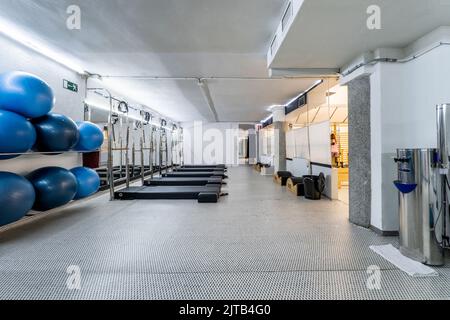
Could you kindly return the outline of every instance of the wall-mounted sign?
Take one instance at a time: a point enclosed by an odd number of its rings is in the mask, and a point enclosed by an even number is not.
[[[64,79],[63,82],[63,86],[64,88],[73,92],[78,92],[78,86],[77,84],[70,81]]]

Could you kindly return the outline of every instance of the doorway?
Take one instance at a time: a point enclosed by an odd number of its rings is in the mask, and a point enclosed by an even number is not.
[[[245,165],[254,164],[255,153],[254,150],[256,148],[255,141],[254,124],[239,124],[239,148],[238,153],[239,161],[239,165]]]
[[[333,182],[337,191],[337,199],[349,205],[349,141],[348,118],[348,87],[337,84],[328,90],[327,95],[329,99],[330,113],[331,137],[330,135],[331,147],[332,166],[335,178]]]

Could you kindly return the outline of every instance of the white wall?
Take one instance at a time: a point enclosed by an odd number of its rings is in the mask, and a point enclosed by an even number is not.
[[[286,160],[286,168],[295,176],[300,176],[312,174],[317,175],[324,173],[326,180],[326,187],[324,193],[329,199],[337,199],[337,188],[332,188],[336,184],[332,168],[316,165],[311,165],[311,161],[319,164],[331,166],[330,125],[329,120],[324,122],[313,124],[308,127],[291,130],[287,132],[286,136],[287,142],[287,152],[291,160]]]
[[[52,88],[56,98],[56,103],[53,112],[60,113],[70,117],[75,121],[82,121],[84,117],[83,100],[84,100],[85,84],[84,79],[74,72],[18,44],[7,38],[0,36],[0,73],[16,70],[24,71],[32,73],[44,79]],[[44,166],[61,166],[69,169],[81,165],[81,156],[76,153],[53,156],[47,156],[39,155],[23,156],[13,159],[0,161],[0,171],[7,171],[24,174]],[[63,89],[63,79],[77,83],[80,90],[76,93]]]
[[[273,158],[275,154],[275,136],[274,129],[271,127],[267,127],[261,130],[259,136],[260,140],[260,155],[265,157],[268,158]]]
[[[370,80],[371,91],[370,95],[371,103],[370,112],[371,148],[370,153],[371,151],[371,224],[380,230],[383,230],[382,225],[382,207],[383,199],[382,176],[381,174],[382,170],[382,137],[381,92],[381,80],[380,71],[378,70],[371,75]],[[380,63],[375,66],[375,70],[380,68]],[[394,215],[397,213],[392,213],[390,214]]]
[[[287,147],[287,152],[288,158],[301,158],[310,160],[314,162],[330,165],[331,163],[330,128],[330,121],[324,121],[324,122],[313,124],[307,127],[291,130],[286,133]]]
[[[248,129],[249,137],[249,164],[255,164],[257,161],[257,137],[255,129],[250,129],[249,131]]]
[[[310,166],[309,145],[308,128],[306,127],[304,128],[300,128],[288,131],[286,134],[287,144],[287,151],[288,157],[292,160],[286,160],[286,169],[294,175],[300,177],[304,175],[309,175],[311,172]]]
[[[295,149],[293,153],[296,158],[310,159],[309,142],[308,128],[306,126],[305,128],[297,129],[293,130],[295,143],[294,144]]]
[[[309,127],[310,153],[311,161],[323,164],[331,165],[331,148],[330,133],[331,135],[330,123],[329,121],[325,121],[320,123],[310,125]]]
[[[239,165],[239,123],[214,123],[192,122],[182,123],[184,138],[183,136],[184,160],[185,164],[216,164]]]
[[[397,192],[392,183],[396,178],[396,167],[393,159],[397,148],[432,148],[437,146],[435,105],[442,103],[450,102],[450,92],[448,78],[450,74],[450,46],[442,46],[413,61],[403,64],[378,64],[373,70],[371,77],[371,143],[372,162],[371,166],[372,176],[372,225],[384,231],[398,230],[398,207]]]
[[[310,161],[306,159],[300,158],[292,158],[292,160],[287,160],[286,164],[287,170],[287,171],[291,172],[294,176],[299,177],[310,174]]]

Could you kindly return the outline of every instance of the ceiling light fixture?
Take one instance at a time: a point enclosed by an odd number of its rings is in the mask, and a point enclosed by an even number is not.
[[[89,106],[96,109],[99,109],[110,112],[110,107],[106,105],[102,105],[91,101],[89,100],[85,100],[84,103]],[[115,111],[114,109],[113,107],[113,111]]]
[[[198,79],[198,85],[201,89],[201,90],[206,102],[207,102],[209,108],[213,115],[215,122],[219,122],[219,118],[217,112],[215,108],[215,104],[214,103],[209,89],[208,84],[205,79]]]
[[[264,123],[270,120],[273,116],[271,115],[269,116],[260,122],[263,123]]]
[[[95,109],[103,110],[109,112],[110,110],[109,106],[105,105],[98,104],[88,100],[85,100],[84,103],[89,106]],[[142,117],[138,117],[128,114],[122,116],[135,120],[139,121],[143,121]],[[113,112],[118,112],[114,109],[113,107]]]
[[[314,84],[304,91],[298,95],[294,98],[289,101],[286,105],[290,105],[292,103],[296,100],[303,95],[307,93],[317,86],[323,82],[322,78],[321,80],[317,80]]]
[[[282,107],[286,107],[283,105],[273,105],[269,107],[268,106],[267,111],[271,112],[275,109],[273,108]]]
[[[313,89],[318,85],[322,83],[324,81],[321,79],[319,80],[317,80],[314,84],[304,91],[291,100],[286,104],[286,106],[280,105],[273,105],[268,108],[267,111],[272,112],[275,107],[286,107],[298,99],[298,98],[307,93]],[[264,123],[269,120],[272,116],[272,114],[265,119],[260,122],[263,123]]]
[[[54,49],[49,47],[42,43],[34,36],[23,30],[17,26],[13,24],[2,18],[0,18],[0,33],[10,39],[19,43],[28,48],[33,50],[50,59],[80,74],[86,74],[86,72],[83,68],[68,57]]]

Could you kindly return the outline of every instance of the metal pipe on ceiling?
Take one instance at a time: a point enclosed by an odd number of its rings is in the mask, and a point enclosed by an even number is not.
[[[208,105],[210,110],[212,113],[214,117],[214,119],[217,123],[219,120],[219,119],[211,94],[207,83],[206,80],[199,80],[198,83],[199,87],[200,87],[204,97]]]
[[[344,77],[349,75],[361,68],[366,66],[373,65],[380,62],[391,63],[406,63],[421,57],[422,56],[442,46],[449,46],[450,44],[449,42],[443,42],[441,41],[419,53],[411,55],[411,56],[401,59],[384,57],[380,58],[377,58],[358,64],[347,70],[343,71],[340,75]]]
[[[291,77],[293,76],[285,77],[232,77],[218,77],[214,76],[202,77],[181,77],[159,76],[148,76],[126,75],[106,75],[101,78],[116,79],[121,79],[144,80],[164,80],[187,81],[192,81],[215,80],[232,80],[255,81],[259,81],[282,80],[291,80],[308,79],[329,78],[327,77],[307,76]],[[331,77],[336,78],[336,76],[328,76]]]

